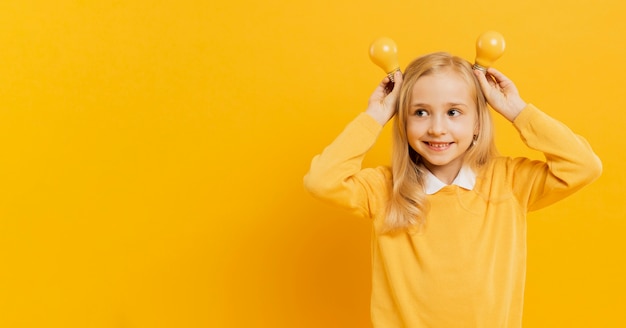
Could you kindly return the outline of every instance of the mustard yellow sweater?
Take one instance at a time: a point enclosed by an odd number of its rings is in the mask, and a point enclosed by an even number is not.
[[[315,196],[348,209],[356,214],[373,219],[371,317],[374,327],[521,327],[526,265],[526,213],[553,203],[571,194],[599,177],[602,169],[601,162],[584,139],[574,134],[569,128],[529,104],[513,122],[527,146],[545,153],[546,162],[519,158],[497,157],[477,172],[476,183],[473,191],[451,185],[428,197],[430,208],[426,218],[426,228],[420,233],[379,234],[379,228],[383,223],[392,184],[390,167],[361,168],[362,159],[375,142],[383,127],[365,113],[359,115],[321,154],[314,157],[309,171],[304,179],[305,187]]]

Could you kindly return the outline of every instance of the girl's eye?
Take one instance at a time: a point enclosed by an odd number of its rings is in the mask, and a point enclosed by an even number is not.
[[[461,114],[461,112],[459,110],[455,109],[450,109],[448,112],[448,116],[457,116]]]
[[[419,109],[414,112],[414,115],[421,117],[426,116],[429,114],[426,112],[428,111]]]

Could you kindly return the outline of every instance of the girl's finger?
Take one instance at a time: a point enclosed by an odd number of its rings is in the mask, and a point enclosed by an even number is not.
[[[482,92],[488,93],[488,91],[492,86],[483,72],[479,70],[474,70],[474,73],[478,80],[482,90],[484,91]]]
[[[401,87],[403,81],[403,77],[401,72],[400,71],[396,71],[394,74],[394,82],[393,89],[390,91],[395,94],[394,95],[398,94]]]
[[[492,67],[489,67],[487,71],[495,80],[498,83],[504,82],[509,80],[507,76],[506,76],[502,73],[496,69]]]

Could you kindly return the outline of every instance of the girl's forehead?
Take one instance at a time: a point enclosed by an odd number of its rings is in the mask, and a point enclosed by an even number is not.
[[[424,79],[435,79],[452,80],[462,82],[469,85],[472,84],[468,76],[462,72],[448,67],[439,69],[435,70],[432,70],[418,78],[417,81]]]
[[[436,106],[434,107],[447,106],[450,104],[464,105],[468,107],[477,109],[477,94],[476,85],[461,72],[449,69],[444,70],[439,70],[423,76],[417,79],[409,92],[409,96],[406,109],[409,110],[416,106]]]
[[[412,94],[415,96],[420,94],[427,95],[433,92],[441,92],[457,94],[465,94],[471,97],[475,94],[475,84],[471,81],[462,73],[451,70],[445,70],[431,73],[418,78],[412,88]]]

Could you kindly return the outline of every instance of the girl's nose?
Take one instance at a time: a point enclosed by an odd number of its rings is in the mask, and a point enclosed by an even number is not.
[[[436,136],[446,134],[447,130],[445,122],[445,120],[441,118],[435,117],[431,118],[431,123],[429,128],[428,133]]]

